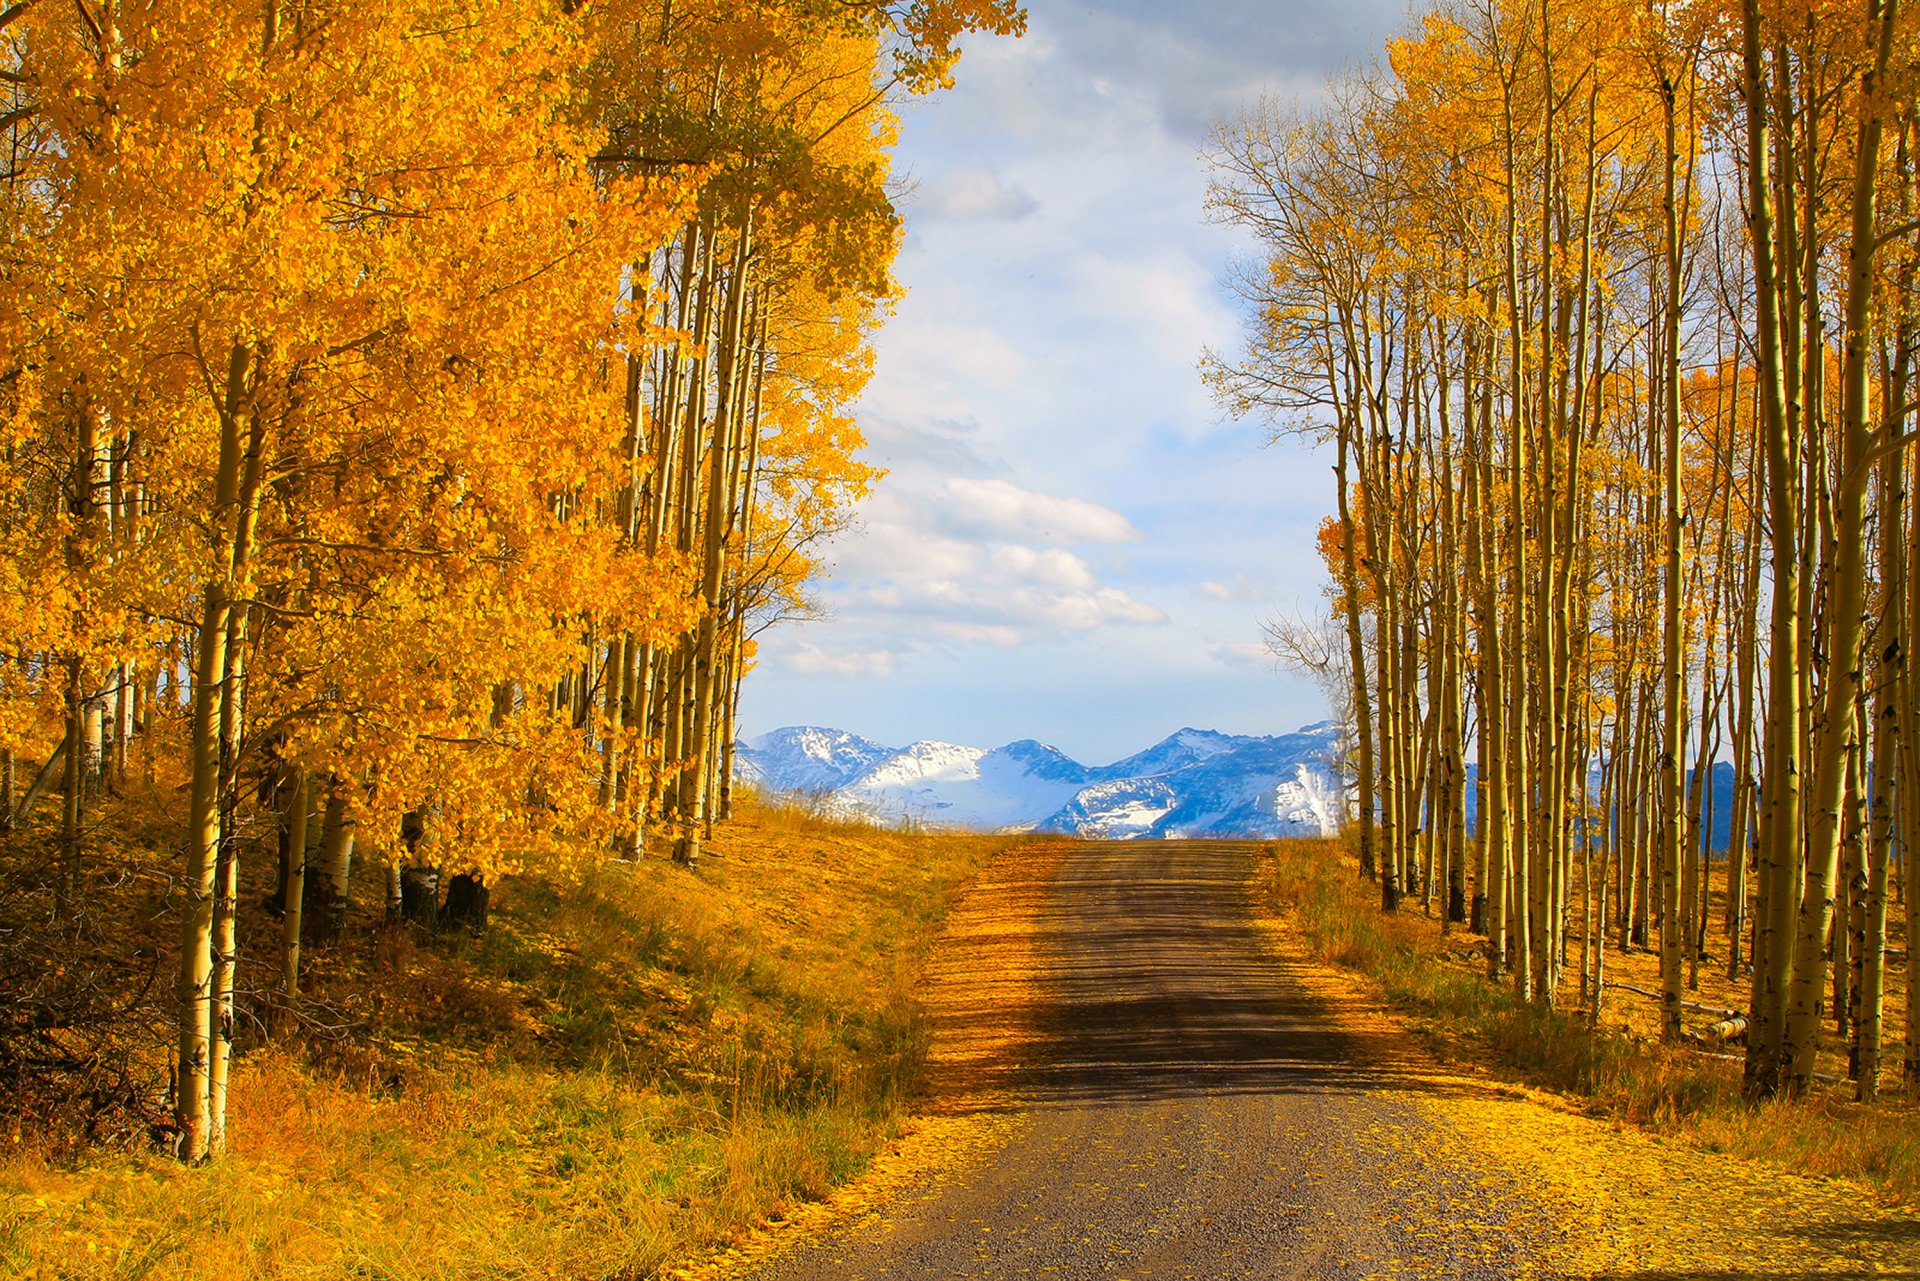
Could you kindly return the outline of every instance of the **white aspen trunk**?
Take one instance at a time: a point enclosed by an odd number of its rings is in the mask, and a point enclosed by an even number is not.
[[[1727,978],[1738,979],[1748,922],[1748,868],[1753,856],[1755,828],[1752,811],[1755,799],[1755,690],[1762,536],[1757,520],[1747,526],[1746,574],[1734,651],[1738,694],[1734,728],[1735,786],[1730,824],[1727,896],[1725,922],[1729,953]],[[1757,459],[1749,474],[1757,476],[1760,471]]]
[[[218,1157],[226,1151],[226,1110],[235,1027],[234,993],[238,958],[236,924],[240,850],[237,819],[239,749],[243,733],[246,657],[249,640],[248,610],[238,602],[229,611],[227,692],[221,707],[219,787],[220,835],[215,872],[215,896],[212,939],[212,1007],[208,1082],[209,1104],[209,1156]]]
[[[1343,624],[1348,646],[1358,770],[1357,797],[1358,855],[1361,875],[1370,879],[1376,877],[1375,822],[1376,798],[1373,705],[1367,668],[1359,580],[1355,543],[1359,535],[1354,525],[1349,494],[1349,461],[1354,411],[1351,407],[1341,410],[1336,427],[1336,512],[1343,533],[1340,564]]]
[[[1828,662],[1812,749],[1815,793],[1809,805],[1809,842],[1793,957],[1791,988],[1782,1051],[1785,1089],[1798,1094],[1811,1085],[1819,1035],[1819,1005],[1826,978],[1828,932],[1831,928],[1843,823],[1842,803],[1846,762],[1857,754],[1854,710],[1863,692],[1862,623],[1865,607],[1865,501],[1875,429],[1870,423],[1868,364],[1872,341],[1872,302],[1877,240],[1877,186],[1884,121],[1880,93],[1891,59],[1900,0],[1866,0],[1867,29],[1876,40],[1874,62],[1862,81],[1859,137],[1856,145],[1846,292],[1840,484],[1834,498],[1833,565],[1826,613]]]
[[[726,309],[721,325],[716,408],[708,456],[698,625],[689,664],[690,732],[687,767],[680,779],[681,828],[674,855],[676,862],[690,866],[698,860],[704,831],[719,669],[718,632],[730,505],[727,489],[735,474],[740,366],[748,289],[752,218],[749,210],[737,235]]]
[[[1889,878],[1893,852],[1901,836],[1896,817],[1901,782],[1898,761],[1904,747],[1901,702],[1907,690],[1911,638],[1904,615],[1912,589],[1902,543],[1908,524],[1905,463],[1897,453],[1884,459],[1879,468],[1878,570],[1880,598],[1873,649],[1880,654],[1873,694],[1871,814],[1866,866],[1864,944],[1859,984],[1859,1012],[1855,1060],[1858,1100],[1868,1103],[1877,1100],[1884,1045],[1885,965]],[[1905,428],[1915,329],[1912,266],[1901,271],[1897,351],[1886,387],[1886,421],[1894,432]],[[1896,169],[1901,174],[1899,212],[1905,214],[1911,204],[1904,131],[1896,152]],[[1910,795],[1903,802],[1910,807],[1916,799]],[[1909,986],[1915,962],[1909,960]]]
[[[1746,1091],[1755,1098],[1773,1095],[1782,1085],[1787,986],[1792,972],[1792,926],[1800,859],[1800,726],[1802,695],[1798,669],[1801,640],[1799,535],[1801,522],[1796,440],[1788,419],[1779,273],[1775,256],[1768,79],[1762,55],[1759,0],[1742,0],[1742,55],[1747,173],[1746,214],[1755,269],[1756,331],[1761,422],[1766,445],[1770,563],[1773,588],[1758,909],[1755,924],[1748,1047],[1745,1068]]]
[[[176,1121],[180,1132],[178,1156],[189,1163],[200,1163],[209,1156],[213,1125],[209,1093],[213,1005],[213,930],[216,888],[215,876],[220,847],[220,725],[229,691],[227,652],[231,590],[238,573],[234,528],[242,463],[241,421],[250,353],[237,342],[231,346],[220,416],[220,447],[212,519],[215,575],[202,588],[202,615],[195,643],[196,664],[189,744],[191,775],[185,858],[185,893],[178,988],[179,1032],[176,1067]]]
[[[1660,759],[1660,850],[1662,905],[1660,932],[1661,1031],[1663,1041],[1676,1043],[1682,1036],[1682,952],[1688,914],[1682,911],[1681,861],[1687,844],[1681,794],[1687,718],[1683,599],[1680,396],[1681,267],[1676,86],[1663,71],[1661,89],[1665,145],[1662,194],[1665,290],[1660,364],[1661,420],[1663,431],[1663,588],[1662,741]]]
[[[309,814],[312,802],[312,774],[298,769],[288,811],[284,819],[289,854],[283,907],[281,941],[281,980],[283,1009],[289,1029],[299,1007],[301,950],[306,875]]]
[[[346,783],[336,779],[329,786],[324,806],[320,836],[314,859],[307,867],[303,926],[307,939],[317,943],[327,943],[337,939],[345,924],[356,833],[356,821],[351,812]]]
[[[186,893],[179,988],[180,1028],[176,1068],[176,1117],[180,1132],[179,1157],[194,1164],[208,1157],[211,1125],[207,1082],[212,1042],[212,944],[216,865],[220,841],[218,795],[219,772],[217,727],[226,686],[227,607],[224,583],[210,582],[206,587],[199,639],[192,726]]]
[[[1479,591],[1480,708],[1479,731],[1482,747],[1480,785],[1484,799],[1476,817],[1484,871],[1479,893],[1485,904],[1489,979],[1502,979],[1508,959],[1507,887],[1511,857],[1507,808],[1508,774],[1505,756],[1506,709],[1505,673],[1508,668],[1502,638],[1497,548],[1487,547],[1491,516],[1487,506],[1493,486],[1492,392],[1490,388],[1482,397],[1481,436],[1476,452],[1478,513],[1472,524]]]

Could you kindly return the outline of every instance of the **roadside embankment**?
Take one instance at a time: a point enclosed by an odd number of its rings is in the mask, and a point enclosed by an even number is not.
[[[850,1179],[896,1134],[924,1065],[928,1037],[916,995],[934,938],[960,888],[1010,842],[1007,838],[899,833],[825,821],[803,809],[751,808],[721,830],[695,871],[657,860],[602,863],[577,885],[523,875],[495,887],[493,919],[477,939],[362,923],[342,944],[310,957],[309,1021],[293,1038],[258,1038],[234,1069],[231,1155],[195,1171],[154,1152],[87,1150],[26,1129],[0,1158],[0,1275],[31,1277],[635,1277],[783,1215]]]

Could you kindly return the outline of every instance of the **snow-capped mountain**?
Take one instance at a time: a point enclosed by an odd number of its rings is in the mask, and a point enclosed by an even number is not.
[[[839,730],[814,727],[784,728],[737,745],[735,774],[765,789],[816,795],[843,812],[982,830],[1033,830],[1109,838],[1227,835],[1262,837],[1333,834],[1345,812],[1341,788],[1331,775],[1338,729],[1325,721],[1281,736],[1241,736],[1186,727],[1136,754],[1107,765],[1087,767],[1048,745],[1028,739],[988,750],[928,740],[897,749]],[[1734,769],[1724,760],[1712,768],[1706,806],[1710,822],[1702,838],[1715,853],[1727,849]],[[1477,769],[1468,763],[1465,801],[1470,832],[1477,821]],[[1621,783],[1631,804],[1639,802],[1649,784]],[[1598,765],[1589,784],[1598,797]]]
[[[1116,838],[1220,835],[1264,837],[1331,834],[1338,826],[1343,804],[1330,767],[1338,731],[1330,722],[1280,736],[1244,736],[1187,728],[1111,765],[1088,767],[1048,745],[1025,739],[989,750],[926,740],[895,750],[838,730],[809,727],[786,728],[739,744],[737,773],[767,789],[820,795],[835,809],[890,819],[987,830],[1036,830]]]
[[[736,752],[734,773],[738,778],[777,791],[812,793],[831,792],[860,778],[876,765],[894,755],[897,750],[843,731],[813,727],[791,727],[776,730],[742,745]]]
[[[909,817],[940,825],[994,830],[1031,827],[1066,804],[1087,781],[1085,768],[1051,747],[1027,740],[988,751],[942,743],[919,742],[882,761],[860,778],[835,792],[835,801],[846,808],[887,817]]]
[[[1100,778],[1115,780],[1156,776],[1195,764],[1228,751],[1247,740],[1215,731],[1190,728],[1181,729],[1147,749],[1094,771]]]

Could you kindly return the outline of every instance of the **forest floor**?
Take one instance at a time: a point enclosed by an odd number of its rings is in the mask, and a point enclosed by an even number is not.
[[[495,886],[493,919],[479,938],[382,924],[376,906],[361,908],[342,943],[308,953],[306,1022],[293,1037],[269,1037],[263,1012],[244,1026],[231,1097],[231,1154],[202,1170],[183,1169],[134,1130],[86,1138],[56,1092],[13,1099],[0,1158],[0,1276],[63,1278],[628,1278],[818,1199],[853,1176],[898,1132],[928,1044],[916,994],[930,946],[956,893],[1010,839],[901,833],[824,821],[804,810],[743,806],[695,871],[658,860],[598,864],[579,885],[518,876]],[[167,963],[174,944],[162,795],[110,803],[87,877],[104,928],[143,934],[96,940],[103,955],[147,950],[161,979],[111,1050],[121,1076],[165,1083]],[[270,878],[244,888],[242,999],[264,1007],[273,984],[272,920],[256,907],[271,889]],[[26,859],[30,832],[4,852]]]
[[[1382,985],[1322,957],[1307,913],[1275,893],[1298,863],[1339,866],[1324,843],[1287,849],[1221,842],[1080,844],[1044,858],[1004,860],[959,911],[929,992],[934,1090],[921,1119],[864,1180],[735,1248],[668,1274],[676,1277],[814,1281],[891,1277],[1222,1278],[1920,1276],[1920,1213],[1855,1180],[1817,1175],[1675,1139],[1594,1111],[1590,1099],[1524,1085],[1487,1045],[1432,1036],[1435,1009],[1409,1019]]]

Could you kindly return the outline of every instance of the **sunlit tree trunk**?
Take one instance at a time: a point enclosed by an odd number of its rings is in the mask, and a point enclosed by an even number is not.
[[[1357,760],[1357,819],[1360,874],[1370,879],[1377,876],[1375,846],[1375,764],[1373,706],[1364,641],[1363,616],[1355,543],[1357,537],[1350,500],[1349,457],[1355,410],[1344,406],[1339,412],[1336,427],[1336,508],[1342,534],[1340,567],[1342,616],[1348,648]]]
[[[738,400],[751,252],[751,217],[737,231],[725,312],[720,325],[718,369],[711,440],[707,458],[706,491],[701,546],[700,612],[688,669],[691,710],[686,768],[680,776],[678,811],[681,823],[674,858],[689,866],[698,859],[704,825],[720,671],[719,628],[728,529],[729,487],[737,473],[740,414]]]
[[[1660,755],[1661,871],[1662,907],[1660,955],[1662,1039],[1672,1043],[1681,1037],[1682,943],[1686,933],[1681,906],[1681,863],[1686,847],[1681,788],[1686,728],[1686,673],[1682,607],[1682,545],[1680,389],[1681,277],[1681,236],[1676,86],[1664,73],[1661,86],[1665,147],[1662,198],[1665,290],[1659,383],[1662,395],[1664,505],[1663,586],[1662,746]]]
[[[1774,236],[1768,79],[1761,49],[1761,20],[1758,0],[1743,0],[1741,30],[1747,184],[1746,215],[1755,271],[1756,339],[1761,430],[1766,444],[1768,529],[1772,591],[1764,784],[1748,1049],[1744,1068],[1748,1094],[1768,1097],[1783,1085],[1787,988],[1793,965],[1793,919],[1800,864],[1800,749],[1802,696],[1798,661],[1802,620],[1799,605],[1801,511],[1797,440],[1792,437],[1782,356],[1781,287]]]
[[[281,959],[281,980],[283,1007],[289,1023],[299,1008],[301,951],[306,875],[309,816],[312,802],[311,773],[298,769],[284,821],[288,853],[285,898],[282,906]]]
[[[1867,28],[1876,42],[1874,61],[1863,82],[1852,191],[1844,323],[1840,481],[1834,498],[1831,576],[1826,610],[1827,664],[1813,740],[1813,796],[1809,805],[1809,843],[1794,951],[1792,983],[1783,1049],[1786,1088],[1797,1093],[1810,1085],[1819,1038],[1819,1006],[1827,975],[1827,936],[1831,928],[1844,820],[1842,805],[1847,761],[1858,753],[1854,709],[1863,695],[1862,622],[1865,610],[1867,529],[1865,499],[1876,432],[1870,421],[1869,365],[1877,227],[1877,193],[1885,108],[1879,97],[1891,59],[1899,0],[1866,0]]]
[[[211,519],[214,573],[202,588],[202,614],[195,642],[196,669],[189,743],[191,777],[187,824],[184,910],[178,988],[179,1034],[176,1065],[176,1119],[180,1131],[179,1156],[193,1163],[207,1159],[215,1128],[210,1092],[213,1030],[213,942],[217,864],[220,856],[221,726],[231,692],[227,649],[234,589],[244,570],[245,543],[238,533],[246,521],[241,501],[246,463],[257,462],[257,450],[248,450],[241,422],[247,407],[250,355],[245,345],[232,344],[218,410],[220,435]]]

